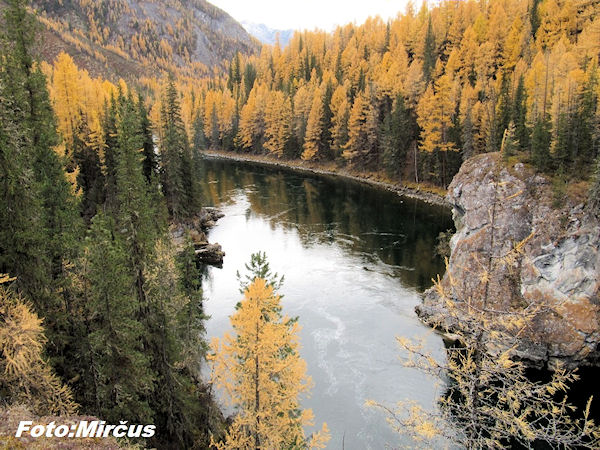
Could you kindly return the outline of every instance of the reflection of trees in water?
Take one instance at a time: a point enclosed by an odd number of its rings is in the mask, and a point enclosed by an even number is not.
[[[233,194],[243,189],[251,205],[252,213],[270,222],[271,228],[282,227],[297,231],[303,245],[335,243],[355,255],[359,255],[366,265],[383,263],[392,267],[387,271],[400,278],[404,285],[423,290],[431,285],[431,278],[444,270],[443,262],[434,253],[438,234],[453,226],[448,210],[411,199],[401,199],[393,193],[367,188],[357,183],[331,179],[307,177],[289,172],[253,166],[244,166],[231,162],[209,161],[205,165],[203,192],[205,204],[217,205],[231,200]]]

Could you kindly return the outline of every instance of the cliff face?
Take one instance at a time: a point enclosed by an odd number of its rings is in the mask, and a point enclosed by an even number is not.
[[[549,180],[521,164],[506,168],[499,160],[499,154],[485,154],[468,160],[450,185],[447,199],[452,206],[457,232],[451,241],[452,254],[449,263],[448,272],[458,283],[454,290],[457,299],[481,296],[481,280],[479,276],[490,254],[493,262],[489,280],[488,308],[495,310],[517,311],[531,305],[540,306],[540,312],[523,340],[520,355],[536,365],[551,367],[558,359],[570,366],[595,365],[600,361],[600,316],[598,275],[600,271],[600,225],[585,216],[583,204],[567,195],[557,199]],[[423,304],[416,309],[420,315],[439,319],[450,329],[457,324],[449,323],[435,291],[431,289],[425,295]],[[520,257],[513,260],[503,258],[513,250],[515,244],[525,240]],[[448,284],[450,279],[447,273],[442,282]],[[562,203],[562,207],[555,207],[556,202]]]
[[[79,66],[86,69],[94,76],[102,75],[110,79],[125,78],[132,81],[142,76],[156,76],[157,69],[172,72],[175,68],[187,76],[196,77],[213,73],[212,68],[225,68],[225,61],[229,61],[238,51],[244,54],[256,53],[260,47],[258,41],[250,36],[241,25],[225,12],[204,0],[33,0],[32,5],[37,12],[44,29],[44,43],[39,50],[45,61],[52,62],[62,50],[72,55]],[[6,5],[6,0],[0,0],[0,10]]]

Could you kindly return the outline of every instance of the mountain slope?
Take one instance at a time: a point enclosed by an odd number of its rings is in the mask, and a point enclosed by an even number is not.
[[[259,43],[245,31],[243,27],[222,10],[203,0],[33,0],[33,5],[46,29],[46,44],[42,49],[44,58],[51,61],[62,49],[72,54],[80,65],[94,73],[122,76],[128,78],[142,74],[156,74],[157,69],[171,71],[194,77],[209,73],[213,67],[220,67],[238,51],[248,54],[256,52],[259,47]]]
[[[273,45],[276,43],[277,35],[279,35],[279,42],[281,47],[285,47],[289,43],[295,31],[290,29],[286,30],[278,30],[270,28],[264,24],[260,24],[244,21],[241,23],[247,32],[263,43]]]

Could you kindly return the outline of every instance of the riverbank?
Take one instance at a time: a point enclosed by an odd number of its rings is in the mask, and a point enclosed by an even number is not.
[[[382,176],[374,172],[360,172],[338,167],[334,161],[321,163],[293,160],[281,160],[265,155],[242,154],[215,150],[206,150],[201,152],[204,157],[208,158],[225,159],[287,169],[304,173],[339,177],[370,185],[393,192],[400,196],[416,199],[434,205],[451,208],[445,197],[446,191],[437,187],[421,185],[405,185],[388,180],[384,180]]]

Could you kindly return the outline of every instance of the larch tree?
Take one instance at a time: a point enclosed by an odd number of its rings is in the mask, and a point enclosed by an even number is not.
[[[332,115],[332,124],[330,132],[332,139],[331,145],[330,147],[334,157],[338,157],[342,155],[344,149],[349,138],[348,124],[350,113],[350,108],[347,96],[347,87],[343,85],[337,87],[332,96],[331,105]]]
[[[439,174],[439,178],[442,186],[446,186],[449,181],[447,174],[447,152],[457,150],[455,144],[451,138],[451,129],[454,125],[455,103],[453,92],[453,82],[452,78],[449,74],[445,74],[438,79],[435,84],[435,91],[430,85],[423,95],[417,107],[417,122],[421,129],[420,146],[420,150],[429,154],[440,153],[441,163],[441,169]]]
[[[250,92],[247,102],[242,109],[240,116],[239,131],[236,140],[239,147],[246,150],[259,150],[264,141],[265,121],[265,110],[268,94],[267,86],[256,83]]]
[[[360,93],[355,99],[350,113],[348,125],[349,131],[349,138],[342,156],[351,163],[355,163],[365,158],[368,153],[372,136],[376,131],[372,120],[372,112],[370,103],[363,93]]]
[[[61,51],[54,64],[54,68],[51,86],[52,99],[56,110],[58,119],[58,129],[66,143],[67,149],[72,149],[74,146],[75,138],[82,120],[81,101],[81,88],[79,80],[78,70],[71,56]],[[68,150],[67,154],[71,154]]]
[[[3,400],[12,404],[23,404],[31,408],[33,412],[39,415],[67,415],[74,414],[79,406],[73,401],[71,391],[67,386],[63,385],[43,356],[46,342],[42,320],[32,309],[29,303],[13,291],[5,284],[15,280],[4,274],[0,274],[0,388],[3,393]]]
[[[305,141],[304,139],[302,158],[304,160],[314,160],[323,158],[326,147],[324,133],[326,125],[324,123],[324,93],[319,88],[315,93],[307,123]]]
[[[323,424],[321,430],[311,436],[306,436],[303,427],[313,425],[313,411],[301,409],[299,396],[308,393],[312,381],[306,374],[306,364],[299,355],[298,320],[281,315],[281,298],[274,290],[272,282],[257,277],[244,289],[244,296],[230,320],[234,333],[228,333],[221,339],[215,338],[211,344],[212,353],[208,357],[213,369],[212,381],[225,392],[229,401],[236,409],[236,415],[222,442],[211,442],[215,447],[222,450],[232,448],[323,448],[329,437],[327,425]]]
[[[266,107],[265,116],[265,137],[264,148],[270,153],[280,158],[282,157],[289,146],[289,142],[292,134],[291,126],[292,116],[291,104],[288,97],[287,99],[281,91],[272,91]]]
[[[449,140],[449,130],[452,126],[452,118],[455,112],[455,105],[452,92],[452,80],[450,76],[444,74],[436,83],[435,90],[429,86],[417,108],[418,117],[417,121],[422,130],[421,137],[421,151],[431,152],[438,150],[443,152],[454,150],[454,143]]]
[[[306,134],[308,120],[310,113],[314,95],[313,86],[304,84],[299,87],[293,98],[293,123],[292,121],[293,134],[295,141],[295,152],[296,156],[300,157],[302,153],[302,149]]]

